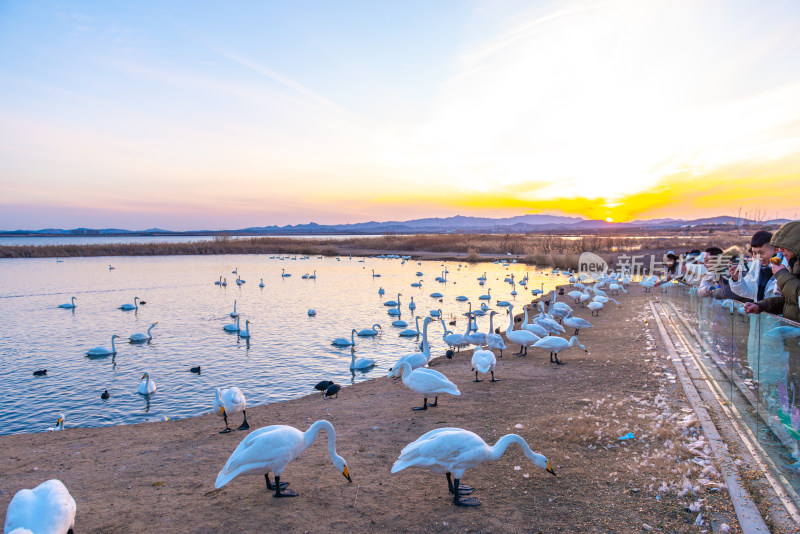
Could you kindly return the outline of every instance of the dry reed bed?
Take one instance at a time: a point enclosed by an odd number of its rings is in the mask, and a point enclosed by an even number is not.
[[[413,253],[444,254],[470,261],[485,261],[488,256],[504,256],[508,253],[522,258],[524,263],[576,269],[580,253],[587,251],[601,254],[612,266],[620,254],[660,255],[669,250],[684,251],[711,246],[727,247],[744,239],[738,236],[726,235],[707,236],[707,240],[684,236],[666,235],[651,239],[640,239],[633,236],[613,235],[564,236],[545,234],[423,234],[410,236],[390,235],[366,238],[360,237],[341,239],[320,238],[312,240],[289,237],[256,237],[248,239],[221,239],[183,243],[67,245],[25,246],[0,246],[0,258],[20,258],[177,255],[272,254],[331,256],[342,254]]]

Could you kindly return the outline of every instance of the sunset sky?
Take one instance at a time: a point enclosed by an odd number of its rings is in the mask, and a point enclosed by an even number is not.
[[[624,221],[642,218],[716,216],[766,210],[770,217],[796,217],[800,190],[800,2],[718,0],[501,1],[435,0],[391,2],[294,1],[212,2],[44,2],[0,2],[0,230],[87,227],[214,229],[305,223],[341,223],[461,215],[501,216],[543,212]]]

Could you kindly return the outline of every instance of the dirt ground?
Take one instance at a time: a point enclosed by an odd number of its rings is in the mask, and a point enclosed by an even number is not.
[[[589,353],[574,347],[562,353],[563,367],[550,364],[548,354],[533,347],[524,359],[507,350],[497,364],[496,375],[502,381],[474,383],[469,351],[448,360],[440,355],[430,363],[459,386],[461,397],[441,396],[438,408],[415,412],[422,399],[399,381],[383,377],[343,388],[337,398],[327,400],[314,393],[300,399],[247,409],[251,428],[284,423],[305,430],[317,419],[328,419],[336,428],[338,453],[346,459],[353,482],[349,483],[330,463],[324,435],[287,467],[282,477],[301,495],[291,499],[274,499],[260,476],[239,477],[220,490],[214,490],[215,477],[245,433],[218,434],[223,422],[214,414],[182,420],[94,429],[69,428],[64,431],[0,437],[0,508],[4,511],[15,492],[55,477],[63,481],[77,502],[76,532],[315,532],[710,532],[708,518],[714,517],[740,532],[721,478],[716,474],[696,422],[650,320],[647,295],[636,286],[620,298],[623,308],[606,308],[597,319],[576,305],[575,312],[595,325],[579,334]],[[465,428],[480,435],[491,444],[507,432],[521,435],[533,449],[547,456],[558,476],[554,477],[530,463],[514,445],[497,462],[484,464],[467,472],[462,482],[473,486],[483,506],[461,509],[452,505],[444,476],[410,469],[393,475],[389,472],[401,449],[427,431],[446,426]],[[698,514],[703,514],[704,526],[695,525]],[[634,439],[618,440],[631,431]]]

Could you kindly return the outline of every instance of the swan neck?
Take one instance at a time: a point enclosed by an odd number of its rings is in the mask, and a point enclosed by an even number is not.
[[[499,439],[490,449],[490,460],[495,461],[501,457],[509,446],[515,443],[519,444],[526,456],[529,458],[534,454],[523,438],[515,434],[507,434]]]
[[[431,321],[426,321],[424,324],[423,329],[422,352],[430,357],[430,349],[429,344],[427,338],[427,334],[428,326]]]
[[[115,336],[112,336],[111,340],[111,344],[112,352],[115,352]]]
[[[310,428],[304,433],[305,448],[307,448],[313,444],[321,430],[325,430],[328,438],[328,448],[329,454],[332,460],[337,456],[335,445],[335,430],[332,424],[325,420],[319,420],[312,424]]]

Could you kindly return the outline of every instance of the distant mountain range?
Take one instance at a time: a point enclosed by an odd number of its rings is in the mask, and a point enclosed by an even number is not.
[[[295,225],[252,227],[235,230],[202,230],[178,232],[155,228],[135,231],[123,229],[98,229],[80,228],[68,230],[55,229],[0,231],[0,235],[13,236],[77,236],[144,235],[210,235],[219,234],[242,235],[270,235],[351,234],[356,235],[394,233],[401,234],[436,233],[518,233],[544,231],[557,231],[561,232],[629,229],[642,228],[652,229],[659,228],[688,228],[702,226],[721,226],[754,225],[755,221],[728,216],[723,216],[690,220],[665,218],[618,223],[563,216],[531,214],[505,218],[492,218],[457,216],[445,218],[429,218],[404,221],[371,222],[334,225],[321,225],[313,222]],[[786,219],[774,219],[761,222],[764,226],[779,225],[790,221]]]

